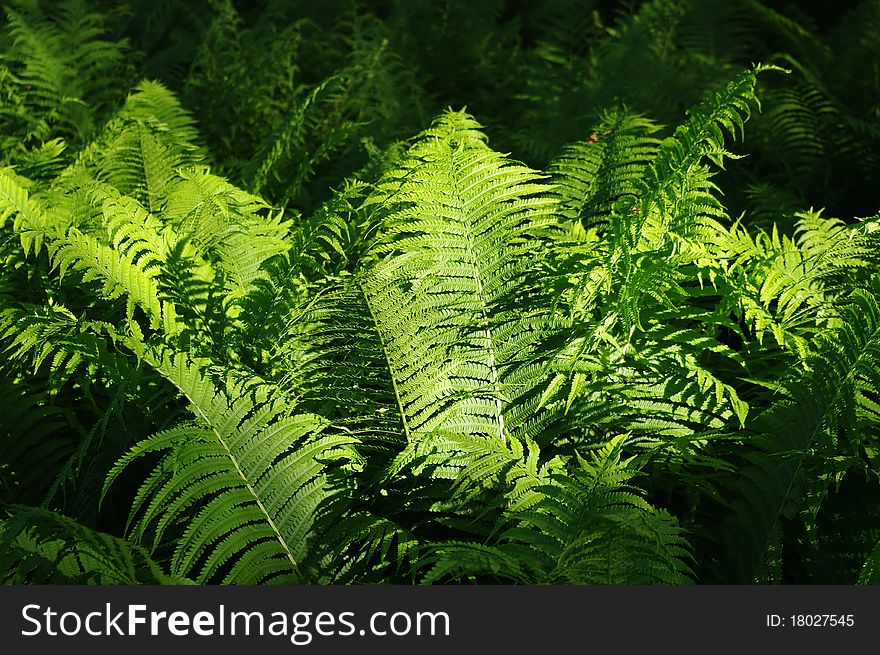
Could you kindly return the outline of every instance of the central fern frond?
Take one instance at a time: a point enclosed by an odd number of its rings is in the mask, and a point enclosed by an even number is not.
[[[503,307],[540,250],[542,234],[555,222],[551,214],[555,205],[535,172],[487,148],[478,124],[463,114],[450,113],[441,118],[413,147],[396,172],[381,183],[379,191],[366,201],[367,206],[380,202],[395,207],[384,220],[372,252],[381,259],[364,274],[363,289],[387,348],[401,403],[412,433],[441,430],[508,437],[504,409],[517,392],[506,384],[505,373],[528,341],[526,333],[536,329],[525,317],[506,315]]]

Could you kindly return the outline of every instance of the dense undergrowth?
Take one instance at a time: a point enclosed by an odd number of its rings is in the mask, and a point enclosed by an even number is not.
[[[103,2],[6,2],[0,42],[0,573],[6,583],[562,583],[880,583],[880,202],[880,1],[867,0],[813,15],[785,2],[668,0],[627,3],[519,0],[478,2]]]

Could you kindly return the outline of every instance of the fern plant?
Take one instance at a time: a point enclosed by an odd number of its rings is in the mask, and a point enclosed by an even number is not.
[[[500,6],[338,6],[341,20],[321,9],[275,5],[243,9],[222,1],[193,9],[193,45],[183,45],[168,6],[126,5],[151,26],[129,40],[108,41],[120,18],[70,1],[56,15],[24,2],[7,10],[0,77],[7,141],[0,172],[0,396],[11,410],[0,419],[0,549],[4,583],[340,583],[686,584],[696,582],[870,582],[875,579],[880,523],[878,490],[878,219],[838,213],[843,204],[829,193],[832,209],[809,208],[829,145],[809,132],[818,123],[847,131],[845,155],[870,149],[873,110],[828,81],[828,53],[843,46],[758,1],[727,3],[721,21],[700,2],[653,0],[624,15],[559,1],[512,18]],[[439,108],[459,74],[482,85],[468,111]],[[126,82],[141,46],[148,71],[168,69],[163,81]],[[429,60],[452,34],[464,47],[445,63]],[[740,66],[742,57],[759,52],[785,65]],[[413,25],[425,15],[436,18],[434,34]],[[638,89],[621,87],[626,70],[644,82]],[[783,51],[770,53],[756,35],[770,35]],[[867,1],[852,15],[869,21],[874,7]]]

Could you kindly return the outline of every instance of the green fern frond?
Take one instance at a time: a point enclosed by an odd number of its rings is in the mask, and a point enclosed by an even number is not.
[[[535,328],[520,316],[503,314],[506,298],[523,278],[553,222],[553,202],[533,170],[507,160],[487,147],[478,124],[463,113],[449,113],[440,118],[413,147],[399,172],[387,178],[367,205],[382,203],[396,207],[384,221],[381,234],[371,251],[381,258],[362,279],[364,293],[385,345],[411,432],[438,429],[505,436],[504,407],[509,397],[503,378],[504,370],[524,346],[517,339]]]
[[[199,165],[204,157],[203,151],[197,144],[197,134],[193,127],[194,121],[171,92],[157,82],[141,82],[132,92],[121,109],[106,123],[102,129],[78,154],[76,160],[62,176],[61,181],[68,177],[75,181],[77,174],[85,173],[89,177],[109,184],[119,192],[137,199],[152,213],[158,212],[172,182],[176,180],[176,171],[182,167]]]
[[[716,91],[689,112],[689,118],[686,123],[676,128],[674,134],[661,142],[657,155],[645,177],[645,195],[642,210],[647,217],[652,207],[667,215],[676,215],[682,202],[679,195],[687,183],[689,174],[705,157],[722,169],[724,158],[737,158],[725,146],[726,134],[733,139],[744,134],[744,123],[750,117],[752,105],[758,105],[755,89],[758,74],[765,71],[780,71],[778,66],[758,65],[741,73],[720,90]]]
[[[364,510],[356,511],[349,505],[325,535],[318,549],[330,552],[322,561],[320,568],[324,575],[317,581],[323,584],[353,583],[358,584],[381,583],[390,577],[416,584],[417,580],[413,572],[423,546],[417,536],[410,530],[387,517]]]
[[[779,345],[800,353],[809,350],[808,342],[818,328],[837,325],[838,320],[834,301],[849,292],[860,277],[866,281],[876,263],[875,237],[866,230],[846,225],[840,220],[821,217],[821,212],[797,212],[795,216],[795,237],[781,235],[775,225],[770,234],[760,231],[753,237],[740,225],[735,226],[726,247],[729,260],[727,278],[741,306],[742,315],[758,340],[769,330]]]
[[[512,451],[503,457],[497,444],[495,456],[471,458],[469,449],[461,454],[468,462],[462,471],[463,486],[486,490],[496,485],[500,473],[508,506],[495,528],[498,537],[488,544],[454,542],[434,544],[423,565],[431,567],[424,582],[439,581],[450,577],[461,580],[476,577],[531,584],[666,584],[687,582],[692,574],[688,565],[689,547],[674,518],[650,506],[629,482],[637,472],[631,461],[621,459],[622,439],[617,438],[595,451],[586,459],[578,458],[567,466],[557,459],[539,466],[538,451],[531,443],[528,456],[523,457],[522,446],[510,441]],[[497,466],[507,460],[503,468]]]
[[[0,174],[0,229],[11,216],[13,219],[12,228],[19,236],[25,257],[33,251],[34,256],[40,253],[45,237],[57,235],[60,225],[53,224],[52,217],[48,216],[41,203],[29,194],[27,186],[27,181],[7,170],[2,170]]]
[[[63,305],[32,306],[27,305],[20,307],[0,307],[0,342],[8,362],[37,373],[44,365],[48,365],[51,391],[55,392],[76,376],[82,375],[86,382],[94,377],[99,369],[111,374],[119,374],[121,358],[107,349],[108,342],[113,343],[116,339],[116,330],[110,323],[78,318]]]
[[[127,88],[130,70],[126,63],[130,56],[127,42],[104,40],[111,27],[106,15],[91,8],[81,0],[64,0],[50,12],[34,3],[5,7],[6,27],[11,46],[0,57],[0,68],[5,74],[2,86],[9,84],[15,102],[0,113],[3,136],[15,134],[26,143],[46,141],[53,137],[68,137],[81,141],[90,135],[98,118],[117,100],[117,88]],[[9,155],[22,148],[20,143],[11,149]]]
[[[175,313],[172,305],[159,301],[159,283],[157,271],[146,262],[136,261],[135,256],[103,244],[93,237],[72,227],[63,239],[56,240],[49,248],[53,266],[57,267],[62,278],[68,270],[82,272],[84,285],[95,280],[102,282],[101,295],[111,300],[126,297],[126,315],[130,321],[133,316],[135,306],[141,307],[153,328],[163,327],[169,333],[173,334],[175,327]]]
[[[178,576],[169,576],[140,548],[124,540],[94,530],[58,513],[33,507],[13,506],[11,517],[0,520],[0,568],[4,584],[91,584],[114,585],[165,584],[188,584],[188,580]]]
[[[341,147],[350,136],[354,122],[343,120],[333,127],[329,134],[323,135],[317,147],[307,148],[307,138],[317,131],[326,118],[322,106],[339,104],[339,97],[344,93],[346,84],[343,78],[334,76],[327,79],[317,86],[301,101],[279,133],[255,155],[245,174],[255,192],[266,193],[271,177],[279,178],[277,170],[283,167],[289,167],[293,159],[296,172],[291,176],[284,176],[291,181],[286,183],[279,202],[283,205],[301,194],[305,183],[319,163],[325,160]]]
[[[638,184],[646,167],[654,159],[659,141],[652,136],[659,128],[650,120],[623,112],[609,112],[603,117],[588,139],[568,146],[550,163],[548,170],[561,197],[561,209],[567,216],[582,221],[586,227],[606,225],[617,201],[624,196],[636,196],[640,189]]]
[[[306,406],[344,426],[363,441],[365,449],[398,449],[412,437],[415,427],[407,411],[406,399],[401,390],[402,375],[396,365],[396,358],[375,315],[365,288],[359,278],[348,276],[325,284],[313,291],[314,295],[303,300],[307,305],[298,312],[287,327],[285,343],[278,352],[284,370],[289,371],[284,383],[301,395]]]
[[[177,537],[170,569],[177,575],[194,574],[198,582],[219,581],[253,584],[263,582],[306,582],[309,578],[308,561],[309,543],[319,510],[333,493],[326,483],[324,470],[332,460],[338,467],[350,459],[353,439],[344,435],[322,434],[328,423],[315,415],[291,413],[285,400],[264,385],[230,379],[218,386],[194,363],[189,363],[183,355],[153,355],[146,351],[144,358],[181,391],[190,403],[197,422],[161,432],[135,446],[109,473],[105,490],[134,459],[158,451],[166,451],[153,472],[138,491],[131,513],[134,539],[150,541],[155,550],[169,531]]]
[[[232,299],[245,295],[262,274],[260,268],[264,262],[287,251],[286,239],[290,225],[280,214],[263,216],[268,207],[262,199],[240,190],[202,167],[178,170],[175,180],[167,190],[161,214],[174,225],[179,235],[192,243],[200,256],[215,260],[225,276]]]

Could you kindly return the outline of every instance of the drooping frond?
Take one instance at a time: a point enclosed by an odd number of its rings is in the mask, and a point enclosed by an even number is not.
[[[50,249],[53,265],[58,267],[61,276],[70,271],[83,271],[83,284],[97,280],[102,283],[101,294],[110,300],[125,297],[127,303],[126,314],[131,319],[135,306],[142,308],[153,328],[165,324],[169,332],[173,332],[174,319],[173,306],[160,302],[157,274],[149,267],[149,262],[141,264],[122,249],[114,249],[81,232],[75,228],[71,228],[65,238],[55,241]]]
[[[124,540],[99,532],[57,513],[34,507],[13,507],[11,517],[0,520],[0,576],[4,584],[94,584],[105,585],[184,584],[190,581],[178,576],[169,576],[140,548]]]
[[[108,343],[114,343],[116,335],[112,325],[100,322],[79,319],[62,305],[5,307],[0,304],[0,345],[8,363],[31,370],[36,374],[43,366],[47,366],[50,379],[50,388],[56,391],[78,373],[88,380],[94,377],[98,369],[117,375],[124,361],[108,349]]]
[[[51,224],[52,217],[48,216],[41,203],[30,195],[27,188],[28,182],[11,172],[3,170],[0,174],[0,228],[3,228],[7,221],[12,217],[12,230],[18,234],[24,255],[28,256],[32,250],[35,255],[40,253],[45,236],[57,234],[63,229],[63,225]]]
[[[215,384],[207,372],[181,355],[144,354],[145,358],[176,386],[188,400],[196,420],[159,433],[136,445],[109,473],[108,486],[132,460],[150,453],[165,452],[156,467],[139,490],[131,512],[132,537],[156,549],[170,533],[176,541],[170,568],[175,575],[190,575],[203,582],[223,580],[254,584],[264,582],[307,582],[309,542],[318,511],[332,493],[326,482],[324,470],[331,461],[339,467],[352,457],[350,436],[322,433],[328,424],[316,415],[293,413],[282,396],[256,381],[228,379]]]

